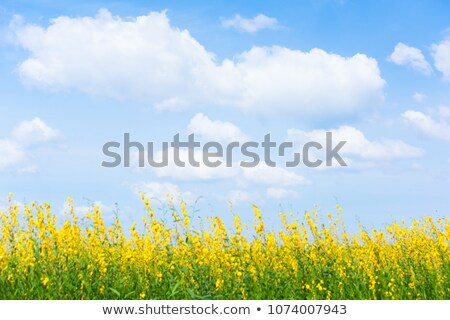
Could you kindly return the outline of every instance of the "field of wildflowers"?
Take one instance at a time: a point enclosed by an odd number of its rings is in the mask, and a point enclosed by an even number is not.
[[[301,218],[289,212],[279,214],[283,227],[278,232],[268,231],[258,207],[253,207],[254,219],[249,227],[234,214],[234,227],[228,229],[219,217],[210,218],[198,227],[192,227],[190,214],[184,202],[171,207],[171,222],[161,221],[156,215],[148,199],[143,196],[146,213],[141,223],[133,225],[130,230],[124,230],[118,218],[113,225],[105,225],[100,208],[94,207],[82,217],[77,215],[70,199],[69,216],[65,221],[58,221],[49,204],[40,205],[33,203],[20,208],[10,200],[9,208],[0,214],[1,239],[0,246],[0,299],[450,299],[450,224],[448,218],[434,219],[427,217],[411,223],[394,223],[384,229],[367,231],[363,226],[355,234],[348,234],[341,218],[341,207],[322,221],[316,211],[306,212]]]

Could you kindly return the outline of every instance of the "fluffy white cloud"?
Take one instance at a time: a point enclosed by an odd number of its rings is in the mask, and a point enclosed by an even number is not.
[[[396,64],[401,65],[408,66],[422,73],[427,75],[431,73],[432,69],[430,65],[426,60],[423,54],[420,49],[406,45],[402,43],[398,43],[395,47],[393,52],[390,56],[390,60]]]
[[[264,29],[268,29],[275,28],[278,24],[277,19],[261,14],[256,15],[255,17],[250,19],[248,18],[244,18],[237,14],[231,18],[222,20],[222,26],[226,28],[232,28],[249,33],[255,33],[260,30]]]
[[[283,199],[296,198],[300,195],[296,191],[282,188],[268,188],[266,191],[266,193],[269,198],[276,199]]]
[[[23,121],[13,129],[9,137],[0,140],[0,171],[12,167],[16,167],[26,163],[30,156],[29,147],[33,147],[37,144],[45,142],[49,142],[59,137],[59,132],[46,124],[40,118],[35,118],[30,121]],[[25,167],[17,168],[17,172],[20,174],[36,172],[36,168],[31,165],[26,165]]]
[[[209,159],[212,161],[219,160],[223,163],[218,167],[210,167],[205,165],[202,160],[203,154],[201,150],[194,150],[194,159],[199,162],[198,168],[189,164],[189,155],[187,150],[183,149],[179,149],[179,159],[185,163],[185,167],[181,167],[175,164],[174,160],[174,148],[168,148],[168,166],[152,169],[158,177],[174,179],[174,180],[199,181],[203,180],[206,181],[221,179],[243,179],[248,182],[265,185],[277,185],[286,186],[309,183],[309,181],[301,175],[279,167],[270,167],[262,163],[255,167],[251,168],[240,168],[238,162],[233,162],[232,167],[226,167],[225,158]],[[155,157],[156,162],[161,162],[163,156],[162,151],[158,151]]]
[[[377,61],[360,53],[347,58],[318,49],[313,49],[308,52],[304,52],[281,47],[275,46],[270,48],[264,47],[255,47],[239,56],[233,66],[233,72],[239,76],[230,78],[229,82],[240,84],[240,97],[235,103],[243,109],[250,111],[274,111],[278,112],[287,111],[294,111],[301,112],[303,116],[314,115],[334,115],[347,113],[382,100],[383,98],[382,89],[385,81],[380,77]]]
[[[162,167],[151,167],[151,168],[158,177],[169,178],[177,180],[212,180],[230,178],[238,175],[239,171],[238,164],[233,162],[231,167],[226,167],[226,144],[233,141],[240,141],[247,140],[246,136],[234,123],[217,120],[211,120],[202,113],[197,113],[190,121],[187,127],[188,132],[196,134],[195,141],[199,141],[198,137],[211,141],[222,143],[223,149],[223,156],[211,157],[207,157],[210,162],[221,161],[220,166],[214,167],[206,165],[204,160],[207,155],[202,151],[203,143],[199,149],[192,150],[193,160],[198,162],[198,166],[191,165],[189,158],[189,150],[185,148],[176,149],[172,147],[155,151],[153,158],[154,162],[161,163],[167,158],[167,165]],[[133,152],[130,167],[138,167],[139,161],[139,152]],[[178,159],[184,163],[184,167],[177,165],[174,160],[176,150],[178,153]],[[147,152],[143,152],[145,168],[150,166],[147,162]],[[215,148],[211,148],[209,152],[216,152]]]
[[[419,111],[407,110],[402,116],[410,123],[416,127],[425,134],[432,137],[446,140],[450,140],[450,126],[444,119],[440,119],[438,122],[429,116]]]
[[[251,168],[244,168],[239,166],[239,157],[236,153],[235,158],[231,159],[232,163],[231,167],[226,167],[226,145],[222,146],[224,152],[222,157],[209,158],[209,162],[218,161],[222,163],[217,167],[207,166],[204,161],[204,152],[200,149],[196,149],[191,151],[195,161],[199,162],[198,166],[191,166],[189,159],[189,151],[185,148],[178,149],[178,157],[185,165],[183,168],[175,163],[175,149],[171,147],[165,151],[161,150],[155,152],[154,161],[160,164],[166,156],[168,160],[168,165],[160,168],[152,167],[152,169],[158,177],[169,178],[176,180],[210,180],[234,178],[245,184],[248,182],[265,185],[280,185],[285,186],[309,183],[309,181],[299,174],[290,171],[279,167],[270,167],[263,163]],[[247,141],[248,139],[244,133],[234,123],[217,120],[211,120],[203,114],[199,113],[193,117],[188,125],[188,131],[197,133],[211,141],[216,141],[227,143],[234,141]],[[138,162],[138,153],[134,153],[133,166],[136,166]],[[166,152],[167,156],[163,154]]]
[[[227,143],[235,141],[248,141],[249,138],[241,131],[239,127],[232,123],[218,120],[212,120],[202,113],[198,113],[191,119],[188,125],[188,131],[197,135],[209,141],[214,141]]]
[[[167,18],[165,12],[155,12],[132,19],[123,19],[119,17],[113,17],[109,11],[103,9],[94,17],[71,18],[62,16],[52,20],[48,28],[30,24],[15,27],[18,42],[32,55],[20,64],[19,71],[24,80],[33,84],[55,88],[65,87],[78,89],[82,91],[117,96],[149,97],[155,102],[173,108],[183,103],[184,99],[189,98],[191,92],[196,92],[199,85],[196,72],[202,73],[212,65],[213,57],[185,30],[181,30],[171,27]]]
[[[69,88],[102,95],[148,100],[158,109],[176,109],[198,104],[220,105],[230,107],[236,107],[252,112],[298,112],[305,116],[312,115],[331,116],[351,112],[379,102],[383,99],[383,89],[385,82],[381,77],[377,61],[363,54],[346,57],[326,52],[316,48],[306,52],[282,47],[254,47],[230,60],[216,61],[214,54],[208,51],[186,31],[171,26],[165,12],[152,12],[145,16],[124,19],[113,15],[103,8],[95,17],[81,17],[77,18],[61,17],[52,20],[48,28],[30,24],[15,24],[14,29],[18,43],[31,55],[18,66],[23,81],[34,85],[55,89]]]
[[[156,182],[142,182],[134,184],[131,188],[134,193],[139,196],[144,193],[147,197],[154,198],[164,201],[167,200],[167,194],[174,197],[178,197],[186,201],[194,201],[196,196],[192,193],[188,191],[181,191],[178,185],[166,182],[162,183]]]
[[[29,121],[24,121],[14,128],[11,134],[11,138],[15,141],[23,145],[29,145],[52,141],[59,138],[60,134],[58,130],[52,128],[39,118],[35,118]]]
[[[334,146],[341,141],[346,141],[346,144],[340,150],[339,154],[350,157],[350,161],[355,156],[362,159],[369,160],[389,160],[399,158],[411,158],[423,156],[423,150],[407,144],[400,140],[387,140],[372,141],[366,138],[362,131],[350,126],[342,126],[336,129],[324,130],[315,130],[307,132],[296,129],[288,129],[288,139],[297,143],[303,143],[309,141],[315,141],[320,143],[325,147],[326,131],[332,132],[332,137]]]
[[[214,158],[209,161],[221,160],[222,164],[217,167],[210,167],[205,165],[202,160],[203,153],[199,150],[194,150],[193,154],[195,160],[199,162],[199,166],[196,167],[189,164],[189,155],[187,150],[183,149],[179,149],[179,159],[185,163],[184,167],[176,165],[174,159],[174,148],[168,148],[168,165],[163,167],[158,168],[152,167],[151,169],[159,178],[168,178],[179,181],[208,181],[222,179],[235,179],[245,185],[251,183],[260,185],[279,186],[289,186],[301,184],[308,184],[309,182],[306,178],[296,173],[280,167],[270,167],[263,163],[251,168],[245,168],[239,167],[239,162],[233,162],[231,167],[226,167],[226,158]],[[155,161],[160,163],[163,158],[163,151],[158,151],[155,156]],[[137,153],[132,162],[134,167],[137,163]]]
[[[446,80],[450,81],[450,40],[447,39],[442,41],[438,44],[434,44],[432,47],[432,55],[434,59],[434,64],[436,69],[440,71],[443,75],[445,80]]]

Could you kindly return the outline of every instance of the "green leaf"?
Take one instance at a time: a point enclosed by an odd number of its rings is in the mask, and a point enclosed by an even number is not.
[[[109,290],[111,290],[115,295],[116,293],[118,299],[119,297],[120,299],[121,295],[117,290],[113,288],[109,288]]]

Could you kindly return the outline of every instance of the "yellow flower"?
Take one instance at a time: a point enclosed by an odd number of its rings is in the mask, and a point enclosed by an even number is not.
[[[44,286],[48,286],[47,285],[49,281],[49,278],[46,276],[42,278],[41,279],[42,283]]]

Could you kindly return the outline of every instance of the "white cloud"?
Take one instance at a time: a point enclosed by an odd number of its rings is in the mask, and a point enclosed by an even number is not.
[[[71,18],[62,16],[52,20],[48,28],[28,24],[16,27],[17,42],[30,52],[31,56],[19,65],[20,74],[25,81],[41,86],[55,88],[75,88],[81,91],[116,96],[148,97],[160,104],[172,107],[182,104],[185,99],[189,98],[190,92],[195,92],[198,84],[196,73],[211,67],[213,56],[186,31],[171,27],[167,18],[165,12],[155,12],[132,19],[124,19],[112,16],[109,11],[103,9],[94,17]]]
[[[0,170],[4,170],[5,168],[19,164],[23,162],[26,158],[26,153],[22,146],[16,142],[8,139],[0,139]]]
[[[422,73],[427,75],[432,72],[432,68],[425,58],[423,54],[420,49],[406,45],[402,43],[398,43],[395,47],[393,52],[390,56],[390,60],[394,63],[398,65],[408,66]]]
[[[60,133],[56,130],[52,128],[39,118],[35,118],[29,121],[24,121],[14,128],[11,134],[11,138],[17,142],[23,145],[30,145],[39,143],[48,142],[56,139],[60,137]]]
[[[178,180],[213,180],[233,177],[237,174],[238,168],[234,167],[226,167],[224,158],[210,158],[211,163],[218,160],[223,163],[218,167],[211,167],[206,165],[203,161],[203,152],[200,150],[193,150],[194,159],[199,163],[199,167],[193,166],[189,163],[189,151],[186,149],[179,149],[179,160],[185,163],[185,167],[177,166],[174,160],[174,148],[169,148],[167,151],[168,166],[157,168],[152,168],[155,173],[158,177],[166,177]],[[164,156],[162,149],[155,154],[155,161],[161,163]]]
[[[10,167],[16,167],[25,164],[25,166],[17,168],[18,174],[32,173],[36,172],[35,166],[26,163],[30,156],[29,148],[44,142],[49,142],[59,137],[59,132],[49,126],[39,118],[35,118],[30,121],[23,121],[13,129],[9,137],[0,140],[0,171]]]
[[[276,199],[283,199],[296,198],[299,196],[298,192],[292,190],[281,188],[268,188],[266,191],[266,193],[269,198]]]
[[[424,101],[426,97],[426,95],[422,93],[418,92],[415,92],[413,95],[413,99],[418,103],[420,103]]]
[[[250,19],[241,17],[241,16],[237,14],[231,18],[222,20],[222,26],[226,28],[232,28],[249,33],[255,33],[260,30],[265,29],[271,29],[275,28],[278,24],[277,19],[261,14],[256,15],[255,17]]]
[[[177,180],[210,180],[236,178],[241,182],[249,182],[266,185],[284,185],[282,186],[310,183],[302,176],[295,173],[279,167],[270,167],[263,163],[251,168],[244,168],[239,166],[239,161],[234,159],[231,167],[226,167],[226,146],[224,146],[224,157],[210,158],[209,161],[221,161],[220,167],[212,167],[205,165],[203,160],[204,154],[201,149],[191,150],[195,161],[199,162],[199,167],[192,166],[189,161],[189,152],[186,148],[178,149],[179,155],[179,160],[185,163],[184,168],[175,164],[174,157],[175,148],[170,147],[167,151],[168,166],[152,169],[158,177],[170,178]],[[199,113],[193,117],[188,125],[188,131],[197,133],[201,136],[212,141],[216,141],[227,143],[234,141],[248,141],[247,137],[237,126],[230,122],[226,122],[218,120],[211,120],[203,114]],[[154,158],[157,163],[161,163],[164,157],[163,150],[157,151]],[[135,164],[138,159],[134,159]]]
[[[164,167],[152,169],[158,177],[171,179],[180,181],[208,181],[222,179],[237,179],[241,182],[249,182],[262,185],[275,185],[288,186],[302,184],[309,184],[309,180],[298,174],[279,167],[270,167],[263,163],[251,168],[245,168],[239,167],[239,162],[233,162],[231,167],[227,167],[224,158],[216,158],[223,163],[218,167],[208,167],[202,161],[202,151],[198,150],[194,150],[194,157],[200,164],[198,168],[190,165],[188,159],[188,151],[183,149],[179,149],[180,160],[185,163],[185,167],[181,167],[176,165],[173,160],[173,149],[169,148],[169,165]],[[156,157],[157,161],[160,162],[162,158],[161,150]]]
[[[109,11],[103,9],[94,17],[81,17],[77,18],[61,17],[52,20],[48,28],[30,24],[17,24],[13,27],[19,44],[29,52],[29,57],[19,64],[19,72],[24,82],[49,89],[62,89],[67,88],[102,95],[150,101],[157,109],[175,109],[198,105],[216,105],[241,108],[250,112],[297,112],[305,116],[342,115],[383,101],[383,89],[385,82],[381,77],[377,61],[363,54],[345,57],[315,48],[309,51],[301,51],[277,46],[267,47],[254,47],[230,60],[216,61],[215,55],[207,50],[186,31],[171,26],[165,12],[153,12],[145,16],[126,19],[111,15]]]
[[[320,49],[312,49],[309,53],[275,46],[270,48],[255,47],[239,56],[237,61],[234,65],[234,71],[240,75],[238,79],[230,79],[229,82],[237,81],[242,87],[241,97],[236,103],[243,109],[250,111],[265,112],[269,111],[276,112],[290,111],[299,112],[304,116],[317,115],[336,115],[350,112],[360,108],[364,105],[376,103],[383,99],[382,89],[385,81],[380,77],[377,61],[362,54],[357,54],[350,58],[328,53]]]
[[[198,167],[192,166],[189,162],[189,154],[187,149],[179,149],[179,160],[185,163],[184,168],[175,164],[174,157],[174,148],[168,148],[168,165],[160,168],[150,167],[147,163],[145,168],[150,168],[159,178],[168,178],[179,181],[208,181],[222,179],[235,179],[245,185],[249,182],[262,185],[281,186],[287,186],[310,183],[307,179],[300,175],[283,168],[277,167],[270,167],[263,163],[251,168],[244,168],[239,166],[239,161],[234,161],[231,167],[226,167],[226,157],[209,159],[211,161],[220,160],[222,163],[217,167],[210,167],[205,165],[202,159],[204,153],[200,150],[193,150],[194,159],[200,163]],[[159,163],[163,160],[163,151],[161,150],[155,154],[154,160]],[[134,167],[137,163],[137,152],[132,161]]]
[[[307,179],[300,175],[296,173],[280,167],[271,167],[264,164],[259,164],[258,166],[250,168],[242,168],[242,177],[248,181],[259,184],[271,186],[290,186],[302,184],[306,184],[310,183]]]
[[[212,157],[208,157],[209,162],[213,162],[220,161],[221,163],[218,167],[214,167],[206,165],[204,160],[207,155],[202,151],[203,144],[198,148],[190,151],[186,148],[181,148],[177,149],[170,147],[166,150],[160,150],[156,151],[153,157],[156,163],[162,163],[163,159],[167,158],[167,165],[163,167],[152,167],[147,162],[147,152],[144,153],[145,166],[152,169],[157,176],[167,178],[178,180],[212,180],[230,178],[238,175],[239,171],[238,165],[235,161],[230,168],[226,166],[226,144],[233,141],[248,141],[247,137],[237,126],[230,122],[226,122],[218,120],[211,120],[202,113],[197,113],[190,121],[187,127],[188,132],[196,134],[195,141],[199,141],[198,137],[211,141],[222,143],[222,156]],[[139,152],[133,152],[130,167],[138,167],[139,161]],[[178,151],[178,159],[184,163],[184,167],[177,165],[174,160],[176,151]],[[189,160],[189,152],[192,152],[194,162],[198,162],[198,166],[192,165]],[[211,148],[209,152],[216,152],[215,148]]]
[[[192,193],[188,191],[181,191],[178,185],[166,182],[162,183],[156,182],[140,182],[135,184],[131,186],[133,193],[139,196],[143,193],[148,197],[157,199],[162,201],[167,200],[167,195],[180,198],[186,201],[190,202],[195,200],[196,196]]]
[[[404,118],[410,123],[416,127],[425,134],[432,137],[446,140],[450,140],[450,126],[444,119],[440,119],[438,122],[429,116],[419,111],[409,110],[402,114],[403,118]]]
[[[235,141],[248,141],[249,138],[241,131],[239,127],[230,122],[228,122],[217,120],[210,120],[207,116],[202,113],[197,113],[190,121],[188,125],[188,131],[197,135],[209,141],[215,141],[219,142],[228,143]]]
[[[423,156],[423,151],[419,148],[409,145],[400,140],[392,140],[388,139],[376,141],[372,141],[366,138],[362,131],[350,126],[342,126],[336,129],[325,130],[321,129],[308,132],[296,129],[288,129],[288,138],[295,143],[303,143],[309,141],[315,141],[321,143],[325,148],[326,131],[332,132],[332,137],[334,145],[341,141],[346,141],[346,144],[340,150],[339,154],[350,157],[350,159],[355,156],[365,160],[390,160],[400,158],[413,158]]]
[[[438,44],[434,44],[432,47],[432,55],[434,59],[434,64],[436,69],[442,73],[444,77],[444,79],[450,81],[450,40],[447,39],[442,41]]]

